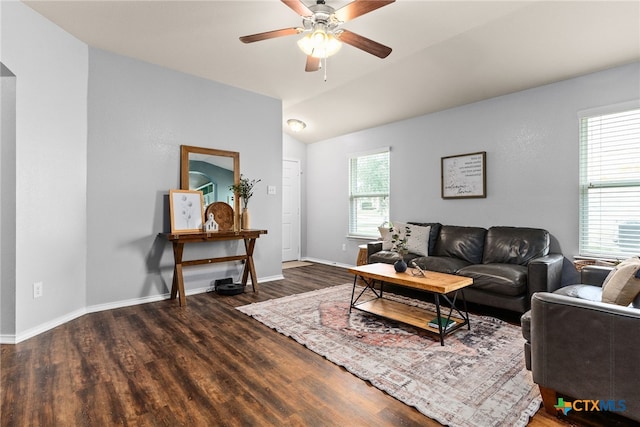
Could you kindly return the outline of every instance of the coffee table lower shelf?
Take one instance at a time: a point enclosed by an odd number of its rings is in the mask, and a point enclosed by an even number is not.
[[[427,325],[432,320],[438,316],[435,312],[384,298],[379,298],[368,301],[359,303],[352,306],[353,308],[382,317],[404,323],[436,334],[440,334],[439,329]],[[455,325],[449,327],[442,333],[445,335],[467,324],[465,320],[454,317],[449,318],[454,321]]]

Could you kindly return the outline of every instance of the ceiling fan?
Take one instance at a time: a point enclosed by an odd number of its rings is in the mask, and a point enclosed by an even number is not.
[[[291,35],[304,34],[303,38],[298,41],[299,46],[307,56],[305,71],[317,71],[320,67],[320,60],[337,53],[343,42],[380,58],[386,58],[393,49],[343,28],[344,23],[394,2],[396,0],[356,0],[336,10],[332,7],[325,4],[325,0],[317,0],[315,5],[307,6],[300,0],[280,0],[303,18],[303,27],[294,27],[276,30],[240,37],[241,42],[249,43]]]

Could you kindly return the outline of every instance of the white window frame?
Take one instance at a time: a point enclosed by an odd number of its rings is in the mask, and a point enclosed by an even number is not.
[[[640,127],[636,114],[633,122],[620,123],[630,130],[624,137],[618,131],[619,144],[627,144],[621,162],[620,169],[616,169],[616,163],[611,146],[606,143],[612,140],[598,134],[594,126],[601,117],[635,111],[640,115],[640,100],[628,103],[580,112],[578,116],[579,120],[580,142],[579,248],[579,257],[617,260],[640,255],[640,159]],[[630,170],[622,175],[616,172],[620,170]],[[587,130],[588,121],[592,122],[590,131]],[[604,130],[612,130],[610,126]],[[611,125],[604,122],[603,126]],[[630,163],[627,159],[633,159]]]
[[[389,209],[391,169],[391,155],[389,146],[363,152],[353,153],[348,155],[348,193],[349,197],[348,218],[348,229],[347,236],[353,238],[361,238],[366,239],[377,238],[379,234],[377,227],[389,221]],[[353,187],[354,174],[353,165],[353,161],[359,158],[364,157],[381,154],[386,153],[388,157],[389,169],[387,188],[387,192],[367,193],[358,193]],[[386,205],[386,215],[379,217],[375,224],[359,227],[357,221],[361,216],[357,214],[360,201],[366,198],[383,198],[378,203],[378,210]],[[369,232],[363,231],[363,229],[370,228]]]

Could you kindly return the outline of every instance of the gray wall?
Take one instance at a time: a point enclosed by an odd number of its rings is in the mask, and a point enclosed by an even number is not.
[[[16,182],[12,190],[15,191],[15,283],[2,283],[2,286],[15,286],[15,300],[2,300],[3,310],[13,304],[15,308],[15,333],[28,336],[43,331],[47,322],[67,320],[84,312],[86,281],[86,138],[88,50],[86,46],[20,2],[0,2],[1,14],[2,48],[0,60],[16,75],[16,137],[15,164]],[[33,282],[43,281],[44,293],[41,298],[33,299]]]
[[[281,195],[267,195],[266,185],[281,186],[282,177],[281,162],[282,156],[281,101],[166,69],[92,48],[89,52],[88,157],[88,225],[87,306],[92,310],[107,308],[115,303],[136,303],[146,299],[154,299],[170,291],[173,265],[171,245],[156,235],[163,230],[166,213],[164,198],[170,188],[179,188],[180,144],[240,152],[240,171],[249,178],[261,179],[248,206],[252,214],[252,227],[268,229],[268,234],[258,240],[254,257],[259,279],[264,280],[281,277]],[[184,269],[186,293],[204,290],[216,278],[227,277],[240,278],[241,263]],[[185,259],[240,252],[239,241],[226,244],[208,244],[185,248]]]
[[[538,227],[548,229],[554,238],[552,249],[570,257],[578,253],[578,112],[589,108],[625,102],[640,98],[640,63],[617,68],[464,106],[331,139],[308,146],[307,189],[308,236],[307,257],[343,264],[354,264],[360,241],[347,239],[348,196],[347,154],[387,146],[391,146],[391,220],[437,221],[445,224],[479,226],[505,225]],[[440,196],[440,157],[478,151],[487,151],[487,199],[473,199],[443,200]],[[347,243],[348,251],[341,251],[341,243]]]
[[[258,278],[264,281],[281,278],[281,194],[267,195],[267,185],[281,186],[282,132],[281,101],[86,47],[86,46],[20,2],[0,2],[1,60],[15,75],[15,155],[5,155],[5,132],[1,162],[3,206],[15,194],[15,222],[2,210],[2,288],[0,306],[3,318],[9,318],[0,329],[2,343],[20,341],[87,312],[164,298],[170,289],[173,261],[170,245],[156,237],[164,228],[166,209],[164,197],[171,188],[179,188],[180,148],[182,144],[240,151],[241,172],[251,178],[262,179],[251,200],[252,226],[269,230],[256,244],[255,259]],[[187,292],[200,292],[218,275],[239,277],[240,264],[190,268],[185,277]],[[214,256],[240,250],[238,242],[219,245],[203,245],[186,251],[186,257]],[[5,253],[15,253],[15,272],[13,280],[7,269]],[[44,296],[33,299],[33,282],[44,282]],[[3,179],[14,167],[15,185]],[[16,232],[12,243],[8,230]]]

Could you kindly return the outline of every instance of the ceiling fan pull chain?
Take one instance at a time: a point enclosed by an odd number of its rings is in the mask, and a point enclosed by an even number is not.
[[[324,80],[326,83],[327,79],[327,59],[325,56],[324,61],[324,68],[323,66],[324,72]]]

